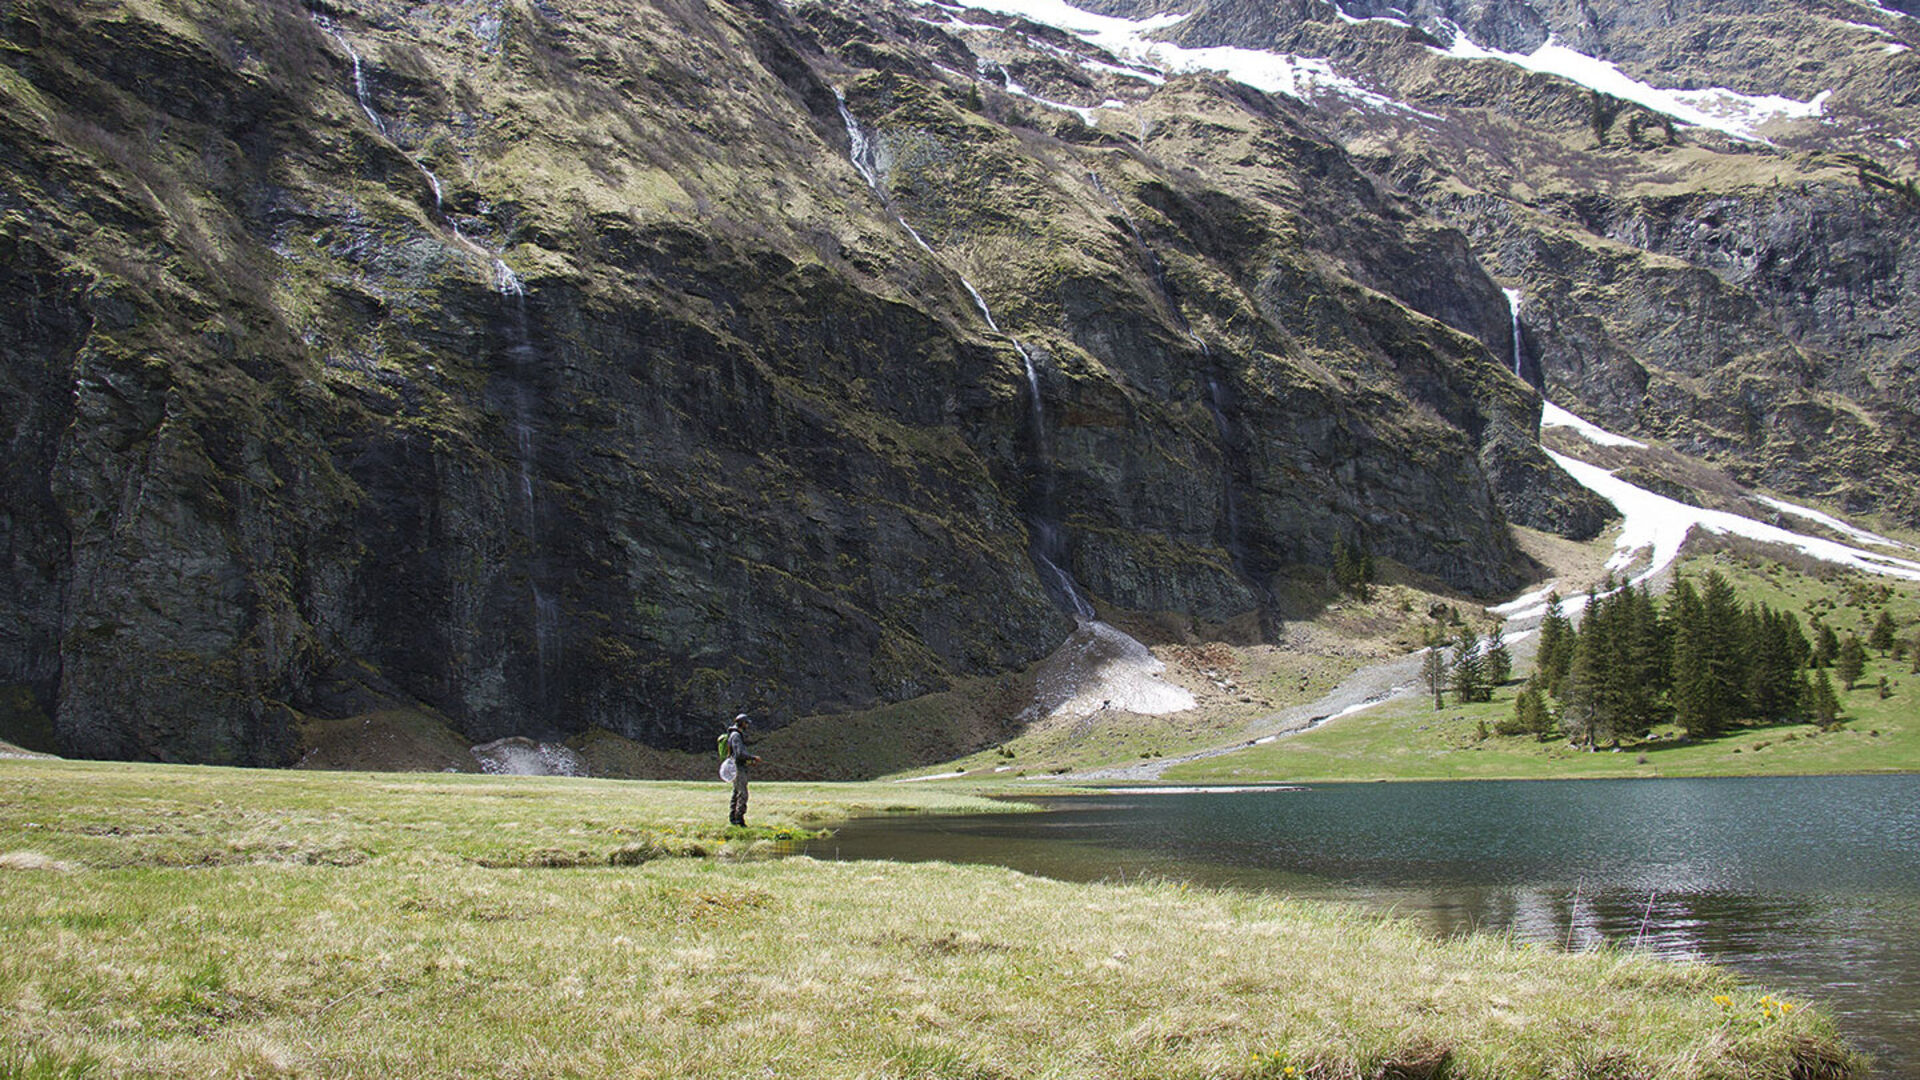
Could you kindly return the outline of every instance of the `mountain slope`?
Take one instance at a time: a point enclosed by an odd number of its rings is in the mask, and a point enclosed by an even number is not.
[[[61,750],[82,755],[255,763],[290,761],[300,724],[407,708],[444,714],[470,740],[606,729],[658,746],[699,747],[717,719],[745,707],[773,719],[902,699],[1041,657],[1070,631],[1073,600],[1215,620],[1284,617],[1275,585],[1326,566],[1337,541],[1360,544],[1456,587],[1488,593],[1521,581],[1509,520],[1591,534],[1604,512],[1538,449],[1538,395],[1513,374],[1507,302],[1467,241],[1343,151],[1310,106],[1213,77],[1142,74],[1058,31],[1001,19],[969,23],[917,5],[523,2],[297,4],[204,0],[28,0],[0,14],[0,236],[12,304],[0,316],[0,414],[9,433],[0,652],[9,730],[50,719]]]

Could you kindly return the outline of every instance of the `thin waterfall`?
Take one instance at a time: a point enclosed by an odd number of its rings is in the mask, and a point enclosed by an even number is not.
[[[1030,554],[1049,591],[1056,593],[1063,608],[1083,620],[1095,619],[1095,611],[1064,566],[1068,559],[1068,545],[1053,506],[1053,472],[1040,380],[1031,349],[1019,340],[1006,335],[1022,359],[1029,403],[1028,415],[1032,445],[1032,507],[1027,518],[1031,537]],[[888,165],[883,147],[868,135],[846,104],[844,93],[835,87],[837,106],[849,139],[849,161],[888,210],[892,205],[880,177]],[[965,275],[956,275],[993,332],[1002,333],[984,296]],[[892,219],[928,254],[937,256],[932,247],[895,211]]]
[[[989,327],[997,333],[999,329],[987,303],[974,285],[961,274],[961,282],[977,305]],[[1033,370],[1030,357],[1026,361],[1026,367],[1029,383],[1033,383]],[[1027,351],[1016,343],[1023,357],[1027,357]]]
[[[531,604],[529,613],[535,641],[536,702],[543,713],[551,708],[550,681],[559,661],[560,607],[546,589],[548,570],[541,533],[542,508],[537,481],[538,448],[535,436],[535,398],[528,387],[538,372],[539,358],[528,315],[524,290],[502,262],[499,267],[509,276],[511,291],[502,283],[501,295],[509,300],[509,332],[508,355],[511,361],[511,423],[516,457],[519,503],[519,530],[527,549],[525,569]]]
[[[426,182],[433,198],[434,215],[440,218],[458,244],[492,261],[494,286],[504,296],[521,296],[521,285],[513,273],[497,255],[487,251],[464,234],[458,224],[445,215],[444,188],[436,173],[396,141],[382,118],[373,107],[362,57],[334,22],[326,16],[316,12],[311,17],[316,27],[333,37],[349,57],[352,68],[352,79],[355,98],[376,133],[395,146],[417,170]]]
[[[539,364],[527,309],[524,284],[502,258],[486,251],[463,234],[456,222],[443,220],[456,242],[491,261],[492,286],[506,304],[512,384],[508,422],[511,426],[517,468],[518,530],[527,547],[526,566],[530,603],[529,620],[534,632],[537,707],[544,713],[551,709],[550,681],[560,662],[560,604],[546,592],[547,568],[540,535],[541,508],[537,482],[538,455],[534,427],[535,402],[528,388]],[[330,18],[314,12],[313,24],[336,40],[351,60],[355,98],[375,131],[401,151],[428,182],[437,215],[444,210],[442,186],[436,174],[395,142],[386,124],[372,105],[362,57]]]
[[[512,269],[499,257],[493,258],[495,288],[503,297],[524,298],[524,286]]]
[[[1510,315],[1513,373],[1524,380],[1523,365],[1524,351],[1520,309],[1523,295],[1520,289],[1503,289],[1508,302]]]
[[[834,88],[839,112],[849,137],[849,160],[885,206],[891,210],[891,202],[886,193],[880,175],[888,163],[881,159],[881,149],[865,132],[846,104],[843,91]],[[892,213],[893,219],[921,249],[931,255],[935,252],[919,233],[898,213]],[[962,280],[984,312],[986,308],[985,302],[971,284],[962,276]],[[990,313],[987,320],[992,323]]]
[[[315,11],[311,17],[316,26],[333,37],[339,43],[350,59],[352,70],[352,79],[356,100],[376,131],[384,137],[389,136],[385,123],[372,107],[364,73],[364,68],[361,56],[331,19]]]
[[[1030,423],[1038,452],[1044,457],[1048,454],[1044,408],[1038,374],[1029,349],[1016,340],[1015,347],[1023,359],[1023,369],[1028,391]]]

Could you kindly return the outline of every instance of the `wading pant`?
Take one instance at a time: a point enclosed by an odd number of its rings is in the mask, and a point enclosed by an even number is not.
[[[733,786],[730,810],[730,822],[737,826],[744,826],[748,802],[748,770],[744,764],[737,764]]]

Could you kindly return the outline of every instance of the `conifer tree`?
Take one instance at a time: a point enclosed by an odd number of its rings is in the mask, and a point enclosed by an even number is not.
[[[1824,669],[1834,663],[1837,658],[1840,647],[1838,637],[1831,627],[1820,622],[1816,626],[1811,666]]]
[[[1333,549],[1333,572],[1337,586],[1364,602],[1371,598],[1371,586],[1374,576],[1373,558],[1363,542],[1358,546],[1349,545],[1344,537],[1336,536]]]
[[[1469,625],[1463,625],[1455,640],[1451,674],[1452,686],[1458,702],[1463,703],[1485,701],[1490,698],[1478,633]]]
[[[1618,667],[1611,680],[1619,712],[1612,726],[1616,736],[1638,736],[1671,716],[1667,701],[1670,676],[1670,644],[1649,588],[1644,584],[1638,589],[1623,590],[1619,597],[1614,661]]]
[[[1555,717],[1548,705],[1545,693],[1540,688],[1534,688],[1533,702],[1526,714],[1528,731],[1541,741],[1549,740],[1555,724]]]
[[[1357,566],[1352,552],[1344,537],[1336,535],[1333,543],[1332,558],[1332,572],[1336,585],[1343,591],[1351,591],[1354,582],[1357,578]]]
[[[1777,613],[1763,606],[1750,611],[1750,619],[1755,625],[1748,677],[1748,695],[1752,715],[1765,723],[1801,719],[1804,700],[1801,694],[1798,654],[1806,648],[1806,643],[1790,613]]]
[[[1558,696],[1561,703],[1559,714],[1561,726],[1571,742],[1578,745],[1592,746],[1601,728],[1602,697],[1599,684],[1600,676],[1595,659],[1597,648],[1590,634],[1592,612],[1590,609],[1588,626],[1575,640],[1572,656]]]
[[[1490,632],[1484,656],[1485,676],[1489,687],[1494,688],[1502,686],[1512,677],[1513,658],[1504,639],[1504,623],[1496,623]]]
[[[1717,695],[1719,721],[1722,729],[1747,711],[1746,691],[1748,682],[1746,676],[1747,638],[1745,621],[1731,582],[1716,571],[1709,571],[1702,583],[1701,594],[1702,614],[1705,636],[1703,657],[1706,665],[1706,678]]]
[[[1840,649],[1836,664],[1836,672],[1845,688],[1851,692],[1864,672],[1866,659],[1865,649],[1858,637],[1850,634]]]
[[[1552,717],[1547,707],[1543,689],[1534,681],[1529,681],[1516,697],[1514,714],[1510,722],[1503,722],[1499,728],[1501,734],[1515,735],[1528,734],[1543,740],[1552,730]]]
[[[1883,607],[1870,632],[1868,645],[1878,651],[1884,658],[1891,653],[1896,643],[1896,629],[1889,611]]]
[[[1574,633],[1571,621],[1565,614],[1558,591],[1549,593],[1540,628],[1540,638],[1536,654],[1536,671],[1546,692],[1558,697],[1570,664]]]
[[[1692,738],[1709,738],[1720,734],[1727,721],[1712,676],[1710,632],[1701,600],[1690,581],[1683,579],[1676,583],[1670,595],[1668,607],[1671,632],[1671,697],[1677,724]]]
[[[1840,711],[1840,704],[1825,668],[1816,669],[1810,692],[1811,708],[1815,722],[1823,731],[1836,726]]]

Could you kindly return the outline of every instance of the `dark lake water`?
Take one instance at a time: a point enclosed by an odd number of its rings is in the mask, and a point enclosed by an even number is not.
[[[856,820],[807,851],[816,858],[875,858],[989,863],[1070,880],[1123,880],[1153,876],[1365,903],[1417,920],[1441,935],[1482,931],[1579,950],[1606,940],[1666,957],[1724,964],[1792,998],[1818,1001],[1857,1046],[1876,1057],[1876,1077],[1920,1077],[1920,775],[1667,780],[1330,784],[1281,790],[1145,793],[1042,799],[1048,813]]]

